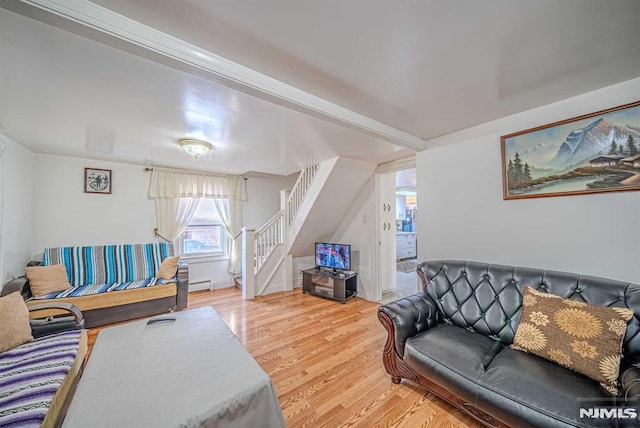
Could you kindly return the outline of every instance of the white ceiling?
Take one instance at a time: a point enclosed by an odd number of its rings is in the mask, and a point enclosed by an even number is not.
[[[636,0],[429,0],[407,1],[381,0],[182,0],[94,0],[94,2],[311,93],[425,139],[431,138],[640,76],[640,1]]]
[[[640,1],[529,0],[428,0],[401,2],[388,0],[272,0],[268,1],[242,0],[93,0],[97,4],[245,66],[424,140],[640,76]],[[413,152],[347,126],[318,118],[215,83],[4,10],[0,10],[0,132],[40,152],[240,173],[250,170],[287,175],[295,171],[311,156],[318,160],[340,155],[378,163],[408,156]],[[177,139],[197,130],[213,141],[216,150],[198,162],[186,157],[175,143]]]
[[[287,176],[298,171],[310,160],[320,161],[338,156],[378,163],[410,156],[412,151],[343,126],[328,122],[128,53],[13,13],[0,9],[0,124],[1,133],[37,152],[114,161],[242,174],[250,171]],[[186,136],[201,137],[212,143],[215,150],[197,160],[184,153],[176,140]]]

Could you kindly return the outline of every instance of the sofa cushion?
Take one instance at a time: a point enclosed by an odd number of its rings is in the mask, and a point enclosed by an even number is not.
[[[504,421],[518,421],[517,426],[590,426],[586,422],[580,423],[578,398],[603,399],[610,396],[601,388],[597,382],[539,357],[508,348],[504,349],[496,355],[483,373],[478,378],[477,407],[486,412]]]
[[[29,313],[26,305],[20,293],[15,292],[0,298],[0,353],[4,352],[33,339],[29,322]]]
[[[513,348],[540,356],[599,381],[606,390],[613,394],[617,394],[617,389],[622,341],[626,333],[627,323],[633,316],[633,311],[625,308],[609,308],[561,298],[552,294],[539,292],[527,287],[524,292],[522,316],[514,338]]]
[[[482,335],[454,326],[445,323],[441,323],[408,339],[405,345],[404,361],[417,373],[429,379],[470,402],[474,402],[473,393],[475,389],[474,383],[484,372],[486,367],[503,347],[499,342]]]
[[[67,272],[71,285],[78,286],[89,284],[121,283],[146,279],[156,277],[162,260],[174,254],[173,245],[168,243],[150,243],[148,244],[134,244],[76,247],[69,247],[49,248],[44,250],[43,261],[44,266],[62,263],[66,266]]]
[[[148,279],[119,283],[97,284],[89,284],[81,286],[74,286],[65,290],[51,293],[36,297],[37,300],[59,298],[72,297],[87,296],[106,293],[108,292],[130,290],[150,287],[158,285],[162,285],[175,282],[154,278],[150,278]]]
[[[29,280],[29,284],[32,294],[37,297],[51,293],[65,290],[71,287],[69,282],[64,264],[55,264],[57,265],[45,266],[29,266],[25,268],[25,274]]]
[[[170,280],[175,277],[176,273],[177,273],[178,267],[179,256],[175,256],[171,257],[168,257],[163,260],[159,268],[158,277],[166,280]]]

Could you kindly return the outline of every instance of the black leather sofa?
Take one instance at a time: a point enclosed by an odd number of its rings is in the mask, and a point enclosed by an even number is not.
[[[611,397],[595,381],[539,357],[509,348],[520,319],[523,289],[527,286],[564,297],[603,306],[628,307],[636,313],[628,325],[623,347],[618,404],[636,406],[640,395],[640,285],[568,273],[464,261],[429,261],[418,264],[417,271],[425,291],[379,307],[378,318],[388,332],[382,360],[394,383],[406,379],[422,385],[487,426],[539,427],[594,426],[594,421],[580,416],[579,407],[611,402]]]

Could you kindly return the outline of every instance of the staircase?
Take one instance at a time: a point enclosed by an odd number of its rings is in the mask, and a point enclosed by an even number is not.
[[[319,164],[312,164],[303,169],[286,200],[286,205],[285,209],[287,222],[286,223],[289,228],[292,222],[296,217],[302,203],[311,186],[311,184],[319,169]]]
[[[283,245],[284,241],[284,228],[285,220],[284,211],[282,210],[275,215],[264,225],[255,232],[254,240],[255,256],[255,267],[258,272],[271,254],[279,247]]]
[[[357,194],[375,169],[375,165],[365,162],[342,158],[334,158],[319,164],[315,163],[304,167],[291,191],[281,190],[281,210],[257,230],[243,228],[242,233],[242,284],[243,298],[248,299],[264,294],[293,289],[292,258],[313,255],[314,248],[313,244],[317,241],[328,241],[346,215]]]

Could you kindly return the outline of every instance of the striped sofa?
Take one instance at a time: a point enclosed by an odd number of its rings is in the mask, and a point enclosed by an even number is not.
[[[87,351],[87,335],[85,330],[73,330],[45,336],[38,338],[0,354],[0,426],[5,427],[34,428],[39,427],[45,428],[58,426],[71,398],[71,392],[75,387],[81,372]]]
[[[42,265],[47,266],[64,263],[71,288],[37,297],[32,296],[27,279],[22,277],[8,283],[2,290],[3,294],[20,289],[28,305],[37,304],[44,300],[53,299],[73,304],[80,308],[84,316],[86,327],[92,327],[185,308],[187,303],[188,281],[188,266],[184,263],[180,263],[176,277],[171,280],[164,280],[156,277],[163,259],[174,254],[173,245],[168,243],[151,243],[147,244],[135,244],[49,248],[44,250]]]

